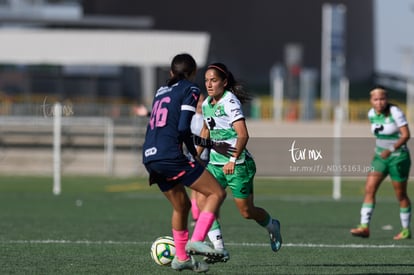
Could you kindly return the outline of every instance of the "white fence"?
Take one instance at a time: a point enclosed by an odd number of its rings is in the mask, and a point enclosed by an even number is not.
[[[0,173],[15,174],[47,174],[52,175],[54,159],[59,158],[63,173],[76,174],[129,175],[136,175],[143,174],[144,170],[140,165],[140,150],[144,135],[146,118],[134,117],[115,120],[107,117],[62,117],[55,129],[61,129],[61,137],[54,136],[54,122],[53,117],[33,116],[0,116]],[[60,154],[55,150],[61,148]]]

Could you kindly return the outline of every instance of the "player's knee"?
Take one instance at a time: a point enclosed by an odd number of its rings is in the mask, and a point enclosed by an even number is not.
[[[225,190],[222,188],[221,188],[216,192],[216,196],[217,195],[219,200],[221,201],[225,201],[223,200],[225,199],[227,194]]]
[[[206,200],[213,200],[219,204],[220,204],[224,201],[226,196],[226,192],[220,189],[221,190],[216,190],[208,195],[206,198],[208,199]]]

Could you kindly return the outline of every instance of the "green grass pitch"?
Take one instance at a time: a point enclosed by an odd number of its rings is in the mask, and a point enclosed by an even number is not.
[[[174,272],[170,268],[157,266],[150,257],[150,247],[153,240],[162,235],[171,235],[171,207],[156,186],[148,187],[146,178],[72,177],[62,177],[62,194],[58,196],[52,195],[52,177],[18,177],[0,176],[0,274],[170,274]],[[359,223],[359,212],[362,201],[364,179],[349,179],[342,182],[342,199],[336,201],[331,198],[332,179],[275,179],[257,178],[255,185],[255,202],[281,221],[284,244],[278,254],[271,251],[266,231],[253,221],[243,219],[235,207],[230,194],[223,205],[221,211],[223,233],[231,258],[229,262],[212,265],[208,274],[414,274],[414,244],[412,240],[395,241],[391,238],[400,230],[399,209],[389,181],[385,181],[379,190],[376,210],[373,216],[370,239],[361,239],[350,236],[349,229]],[[182,274],[191,274],[189,270]]]

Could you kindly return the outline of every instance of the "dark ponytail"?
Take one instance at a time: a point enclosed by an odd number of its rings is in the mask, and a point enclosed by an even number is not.
[[[172,73],[172,77],[168,80],[167,85],[170,86],[176,83],[181,80],[186,79],[188,79],[196,72],[197,68],[196,62],[192,56],[186,53],[182,53],[184,54],[179,54],[174,57],[171,63],[171,65],[170,69]]]

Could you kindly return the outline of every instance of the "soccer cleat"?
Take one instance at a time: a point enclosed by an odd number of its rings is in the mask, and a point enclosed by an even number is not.
[[[395,236],[394,237],[393,239],[396,240],[411,239],[411,233],[410,229],[406,228],[403,228],[402,231]]]
[[[183,262],[179,261],[177,257],[174,257],[173,261],[171,263],[171,268],[178,271],[187,270],[191,270],[195,272],[200,273],[206,272],[210,269],[206,263],[196,261],[194,257],[191,256],[188,260]]]
[[[194,242],[190,241],[188,241],[186,247],[186,252],[190,255],[200,255],[205,256],[209,258],[222,259],[224,256],[223,251],[216,250],[211,247],[207,244],[203,242],[199,241]]]
[[[370,233],[368,226],[360,225],[356,228],[354,228],[350,230],[350,233],[354,236],[358,237],[367,238],[369,237]]]
[[[272,224],[274,225],[273,229],[269,234],[271,247],[274,252],[278,252],[280,249],[282,245],[282,240],[280,228],[280,222],[276,219],[272,219]]]
[[[220,262],[227,262],[230,258],[229,252],[225,249],[220,249],[222,250],[216,250],[222,252],[222,256],[223,255],[220,259],[220,257],[211,257],[205,256],[203,260],[207,263],[210,264],[214,264]]]

